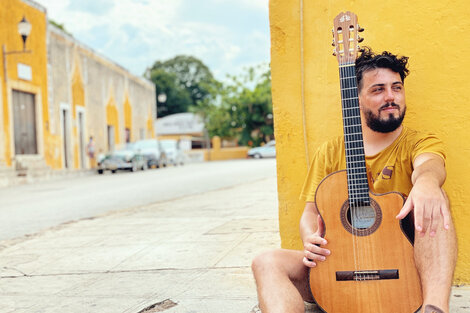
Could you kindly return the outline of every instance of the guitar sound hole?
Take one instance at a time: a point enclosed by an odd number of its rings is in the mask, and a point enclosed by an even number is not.
[[[350,233],[356,236],[367,236],[371,234],[377,230],[381,223],[382,219],[382,213],[380,208],[376,201],[371,199],[370,203],[356,203],[351,209],[348,200],[345,201],[341,209],[340,217],[343,227]]]
[[[348,221],[354,229],[362,230],[370,228],[374,224],[376,217],[375,210],[369,205],[362,204],[358,204],[353,207],[348,209],[347,216]]]

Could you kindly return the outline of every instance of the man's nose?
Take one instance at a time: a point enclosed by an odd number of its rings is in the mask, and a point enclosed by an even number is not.
[[[391,88],[387,88],[386,91],[385,95],[385,99],[384,99],[387,103],[392,102],[394,102],[394,96],[393,92]]]

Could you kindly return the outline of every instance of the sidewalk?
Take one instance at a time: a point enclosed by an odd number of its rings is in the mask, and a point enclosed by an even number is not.
[[[275,177],[251,183],[119,212],[62,225],[18,242],[0,242],[0,313],[14,312],[107,313],[127,313],[150,312],[186,313],[207,312],[248,313],[257,302],[255,287],[250,268],[252,258],[263,250],[279,247],[277,200]],[[453,292],[451,313],[470,312],[470,287],[456,288]],[[154,305],[153,309],[143,310]]]

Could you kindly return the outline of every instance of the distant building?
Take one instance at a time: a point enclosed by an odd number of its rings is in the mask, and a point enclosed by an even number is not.
[[[201,118],[197,114],[187,112],[185,113],[179,113],[166,116],[162,118],[158,118],[155,122],[155,130],[158,138],[163,139],[175,139],[180,141],[180,146],[185,150],[204,148],[208,139],[205,136],[205,127]]]
[[[135,76],[117,64],[82,44],[55,26],[49,25],[48,39],[49,55],[48,61],[50,97],[49,101],[55,121],[52,125],[52,129],[61,139],[61,165],[65,168],[87,168],[87,162],[85,154],[86,141],[89,136],[94,137],[97,152],[104,152],[114,149],[116,144],[154,137],[153,123],[156,112],[155,84],[143,78]]]

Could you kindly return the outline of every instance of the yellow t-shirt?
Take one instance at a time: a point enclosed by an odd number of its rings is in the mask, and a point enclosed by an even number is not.
[[[422,133],[403,127],[402,133],[399,136],[390,146],[377,154],[372,156],[366,156],[366,166],[368,175],[372,180],[372,191],[376,193],[383,193],[393,191],[399,192],[407,196],[412,188],[411,177],[413,169],[413,161],[420,154],[427,152],[436,154],[440,156],[445,160],[444,144],[435,135],[427,133]],[[346,169],[346,164],[344,138],[342,135],[321,145],[315,154],[303,187],[300,199],[309,202],[314,202],[316,189],[320,182],[329,174],[336,171]]]

